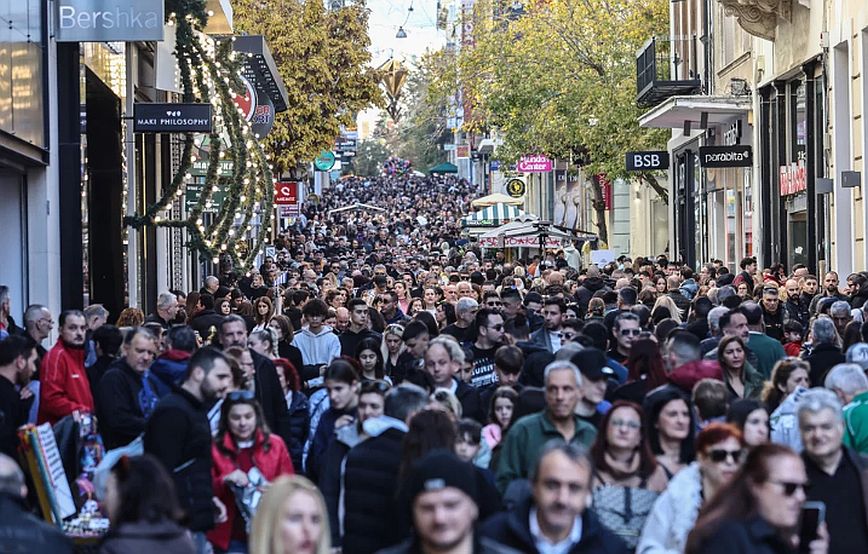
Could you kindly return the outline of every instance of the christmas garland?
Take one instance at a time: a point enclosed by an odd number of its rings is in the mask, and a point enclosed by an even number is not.
[[[175,54],[178,64],[183,102],[209,102],[213,105],[214,119],[210,139],[209,160],[202,190],[195,204],[184,219],[170,219],[162,216],[178,198],[182,197],[192,179],[190,172],[193,161],[194,135],[185,133],[178,171],[163,191],[162,197],[140,214],[124,217],[125,225],[136,228],[149,226],[187,229],[187,245],[216,263],[223,254],[229,256],[235,268],[245,271],[251,266],[271,233],[273,214],[273,174],[269,159],[233,99],[233,92],[244,90],[240,78],[242,65],[233,49],[234,38],[214,39],[213,43],[201,33],[209,19],[205,9],[205,0],[171,0],[166,3],[170,13],[168,23],[176,27],[176,43]],[[203,213],[220,186],[229,186],[219,211],[206,228]],[[220,161],[231,161],[233,169],[231,177],[220,177]],[[255,234],[251,222],[257,213],[262,220],[261,228]]]

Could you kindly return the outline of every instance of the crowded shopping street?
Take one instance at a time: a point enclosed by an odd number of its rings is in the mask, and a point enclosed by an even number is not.
[[[868,4],[861,0],[547,0],[543,2],[459,0],[0,0],[0,301],[0,554],[868,554],[868,207],[862,174],[868,154]]]

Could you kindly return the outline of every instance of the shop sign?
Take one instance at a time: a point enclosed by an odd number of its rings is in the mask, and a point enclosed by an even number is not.
[[[55,38],[57,42],[111,42],[162,41],[164,37],[164,0],[55,0]]]
[[[780,196],[786,196],[795,194],[807,190],[807,172],[804,164],[794,162],[789,165],[780,166],[779,177],[780,175]]]
[[[315,168],[320,171],[329,171],[334,167],[336,163],[336,159],[335,154],[329,151],[323,151],[315,158],[314,163]]]
[[[749,145],[734,145],[732,146],[705,146],[699,148],[700,166],[704,168],[750,167],[752,164],[752,147]]]
[[[521,157],[517,165],[518,171],[525,173],[546,173],[551,171],[553,166],[552,160],[542,155],[531,155]]]
[[[670,163],[668,151],[642,151],[640,152],[626,152],[626,167],[627,171],[638,171],[665,170],[669,169]]]
[[[519,179],[511,179],[506,183],[505,188],[508,195],[513,198],[522,198],[526,193],[526,184],[523,180]]]
[[[539,236],[532,235],[526,236],[501,236],[495,237],[480,237],[478,244],[484,248],[539,248],[540,241]],[[545,247],[549,249],[561,248],[564,244],[563,239],[556,237],[545,237]]]
[[[469,159],[471,155],[470,146],[466,144],[460,144],[456,146],[456,159]]]
[[[297,190],[298,182],[293,182],[280,181],[275,184],[275,192],[274,203],[280,205],[289,205],[298,203],[298,197]]]
[[[134,108],[134,115],[133,130],[137,133],[186,133],[190,132],[205,133],[211,132],[212,126],[212,107],[210,103],[188,103],[184,104],[172,103],[135,103]]]

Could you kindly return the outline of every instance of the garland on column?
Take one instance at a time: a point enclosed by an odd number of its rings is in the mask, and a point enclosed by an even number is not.
[[[174,0],[167,3],[167,7],[175,10],[169,15],[168,24],[176,26],[176,44],[175,53],[178,64],[183,102],[210,102],[213,107],[214,118],[210,141],[209,159],[204,185],[195,205],[185,219],[172,219],[165,216],[175,199],[182,197],[193,178],[190,172],[193,160],[194,134],[185,134],[179,167],[171,182],[164,188],[162,197],[140,214],[124,217],[125,224],[139,229],[147,225],[186,229],[188,238],[186,245],[217,263],[221,255],[229,255],[235,268],[245,271],[251,266],[271,232],[273,213],[273,176],[271,162],[233,100],[233,91],[244,90],[240,80],[241,64],[232,46],[234,38],[214,39],[213,43],[202,35],[208,16],[205,10],[205,0]],[[207,229],[202,214],[220,185],[229,186],[222,206]],[[232,177],[219,177],[220,161],[232,161]],[[251,222],[257,213],[263,222],[256,235]]]

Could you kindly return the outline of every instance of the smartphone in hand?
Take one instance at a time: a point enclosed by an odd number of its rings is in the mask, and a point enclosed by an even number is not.
[[[799,536],[799,548],[800,552],[809,552],[809,544],[813,541],[818,538],[818,528],[824,521],[826,508],[825,503],[818,501],[806,501],[802,508]]]

